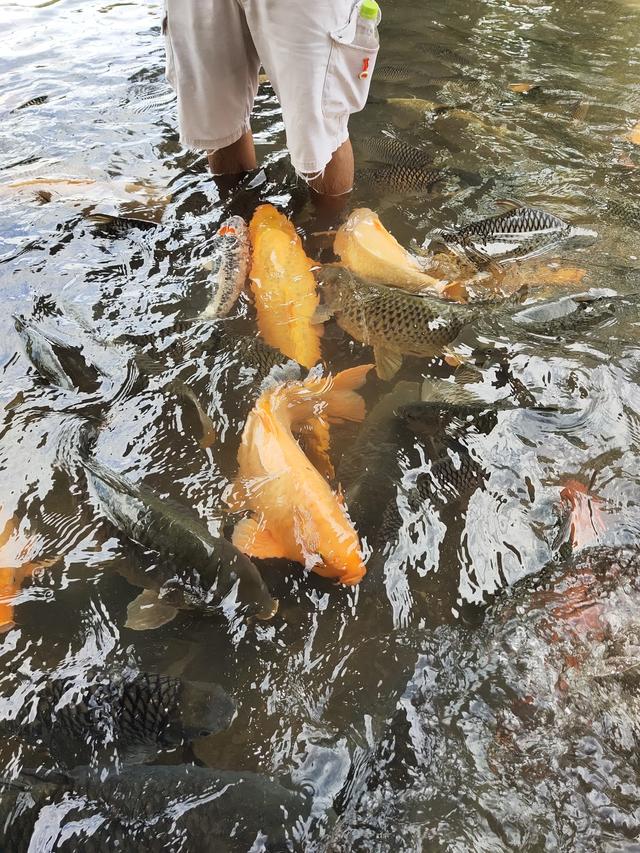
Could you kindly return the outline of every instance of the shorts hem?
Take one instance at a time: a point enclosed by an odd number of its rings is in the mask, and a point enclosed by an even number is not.
[[[193,138],[181,132],[180,135],[180,141],[185,147],[199,149],[204,149],[210,152],[214,152],[220,149],[232,144],[238,140],[251,129],[249,117],[247,118],[237,130],[226,136],[221,138]]]
[[[318,162],[312,163],[307,162],[300,164],[292,162],[296,173],[303,179],[310,180],[323,174],[326,167],[331,160],[335,152],[349,139],[348,122],[348,115],[344,122],[344,126],[341,128],[331,144],[329,156],[324,161],[318,164]]]

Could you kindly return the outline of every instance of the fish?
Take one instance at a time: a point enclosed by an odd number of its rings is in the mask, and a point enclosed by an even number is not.
[[[399,370],[404,355],[431,357],[442,354],[443,348],[454,342],[463,329],[478,316],[478,310],[470,305],[462,305],[358,279],[345,267],[327,266],[320,273],[322,291],[326,313],[320,316],[332,315],[342,329],[361,343],[373,347],[377,374],[381,379],[390,380]]]
[[[522,260],[535,257],[558,248],[561,244],[591,241],[597,238],[597,233],[589,229],[573,226],[556,216],[540,209],[527,207],[521,202],[510,200],[499,200],[498,204],[507,208],[506,212],[456,228],[443,228],[434,230],[433,237],[441,242],[454,253],[465,257],[476,263],[484,263],[488,261]]]
[[[223,222],[217,232],[214,249],[214,258],[205,265],[212,271],[212,297],[204,311],[199,315],[199,319],[215,319],[227,316],[235,305],[243,289],[248,276],[250,264],[250,246],[248,226],[241,216],[233,216]]]
[[[204,409],[197,395],[189,385],[179,380],[173,380],[164,386],[164,390],[168,391],[181,399],[190,403],[197,415],[201,431],[201,436],[199,442],[200,447],[204,449],[211,447],[218,439],[217,431],[210,415]]]
[[[377,136],[359,138],[356,145],[366,154],[368,159],[392,165],[404,166],[410,168],[429,168],[434,160],[429,152],[410,145],[392,136],[382,134]]]
[[[624,199],[619,201],[613,200],[609,200],[606,205],[606,211],[628,227],[636,230],[640,230],[640,205]]]
[[[375,79],[384,82],[404,82],[414,78],[420,74],[420,67],[407,64],[390,64],[386,65],[376,65],[375,72]]]
[[[25,538],[19,535],[20,522],[16,515],[11,515],[0,532],[0,634],[5,633],[15,626],[14,611],[16,597],[19,593],[25,580],[39,570],[53,566],[59,561],[58,557],[47,559],[34,559],[32,553],[35,543],[35,537],[29,537]]]
[[[256,308],[258,327],[265,342],[278,349],[285,355],[307,368],[314,366],[320,359],[320,329],[311,322],[319,301],[312,269],[317,265],[305,254],[300,238],[289,220],[272,205],[260,205],[254,214],[249,227],[252,250],[252,261],[249,275]]]
[[[308,848],[305,841],[312,801],[307,794],[287,788],[274,778],[247,771],[214,770],[208,767],[181,765],[128,766],[120,770],[81,766],[65,772],[45,770],[23,770],[19,777],[0,783],[0,820],[3,830],[3,848],[12,853],[42,850],[42,826],[47,825],[47,848],[65,853],[81,849],[102,853],[117,849],[119,853],[192,853],[196,851],[223,851],[227,853],[247,853],[250,849],[273,853],[284,851],[299,853]]]
[[[615,291],[603,288],[533,305],[515,312],[510,319],[516,325],[530,333],[551,337],[559,337],[564,340],[567,334],[579,333],[593,326],[610,320],[624,306]],[[518,333],[514,328],[514,334]]]
[[[157,223],[151,220],[129,216],[121,216],[95,212],[86,215],[86,219],[96,226],[105,229],[127,230],[134,227],[146,230],[151,230],[158,227]]]
[[[481,818],[484,849],[505,849],[504,826],[524,849],[562,849],[565,838],[575,838],[576,816],[580,815],[581,839],[568,845],[576,849],[595,850],[626,846],[627,833],[637,834],[640,795],[633,780],[639,714],[637,619],[639,599],[640,557],[637,546],[618,548],[600,546],[548,565],[539,575],[526,577],[484,609],[481,625],[456,624],[421,630],[415,666],[409,667],[400,703],[368,752],[368,770],[342,805],[339,819],[325,842],[334,853],[371,850],[409,852],[432,830],[423,816],[438,808],[437,837],[452,839],[451,848],[473,849],[478,790],[488,794],[492,814]]]
[[[628,141],[635,145],[640,145],[640,121],[639,119],[625,136],[624,138]]]
[[[30,99],[29,100],[14,108],[11,112],[13,113],[33,106],[37,106],[45,103],[49,101],[49,96],[45,95],[41,95]]]
[[[166,498],[161,498],[143,484],[133,485],[128,479],[109,469],[89,454],[83,446],[80,452],[80,461],[85,470],[87,481],[102,513],[126,538],[136,545],[156,552],[158,556],[154,567],[135,577],[145,591],[129,606],[127,626],[144,630],[162,625],[172,620],[180,609],[193,609],[205,612],[229,612],[229,608],[263,619],[270,619],[277,611],[277,603],[271,596],[256,566],[232,544],[222,537],[212,535],[203,521],[180,505]]]
[[[358,208],[351,213],[344,224],[337,230],[334,242],[334,252],[340,258],[341,264],[363,279],[384,283],[389,285],[403,287],[408,290],[428,291],[438,294],[442,293],[445,283],[426,273],[423,261],[405,250],[391,234],[385,229],[376,213],[368,208]]]
[[[443,182],[446,172],[442,169],[431,167],[410,167],[402,165],[390,165],[379,168],[364,168],[356,171],[356,184],[379,191],[389,191],[397,193],[430,192],[437,183]]]
[[[29,739],[42,741],[54,754],[82,753],[89,744],[97,746],[115,743],[120,747],[144,744],[163,746],[173,746],[218,733],[228,728],[236,714],[236,703],[218,684],[196,682],[150,673],[125,671],[119,674],[97,673],[92,684],[75,685],[70,678],[56,678],[46,683],[38,693],[35,708],[28,704],[21,708],[15,720],[6,721],[5,727]]]
[[[601,499],[590,493],[588,486],[576,479],[568,479],[564,484],[560,492],[561,512],[564,516],[564,523],[555,544],[557,548],[559,542],[568,541],[572,548],[581,549],[598,544],[607,527],[601,507],[603,503]]]
[[[237,548],[254,557],[289,559],[324,577],[333,578],[345,585],[356,585],[367,572],[358,538],[343,502],[309,460],[294,437],[294,431],[336,421],[361,421],[365,413],[364,401],[356,392],[364,383],[372,365],[362,365],[325,378],[317,370],[301,381],[277,382],[264,390],[247,419],[238,453],[238,475],[229,496],[229,506],[236,511],[248,510],[252,513],[236,525],[232,539]],[[319,450],[326,452],[326,445]]]
[[[528,95],[538,93],[542,90],[540,84],[528,82],[519,82],[515,83],[508,84],[508,88],[512,93]]]

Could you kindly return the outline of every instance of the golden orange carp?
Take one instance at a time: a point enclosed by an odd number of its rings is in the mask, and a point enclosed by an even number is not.
[[[326,427],[327,422],[361,421],[365,414],[365,403],[356,390],[362,386],[372,365],[363,365],[343,371],[334,377],[310,376],[303,381],[291,381],[278,384],[262,393],[247,420],[238,454],[239,474],[228,504],[235,510],[250,510],[253,515],[239,522],[234,531],[232,543],[248,555],[259,558],[284,558],[301,563],[308,569],[347,585],[358,584],[366,571],[358,537],[340,495],[336,494],[304,453],[293,433],[319,425]]]
[[[320,359],[320,327],[310,322],[319,303],[313,271],[314,262],[306,256],[299,236],[288,219],[271,205],[262,205],[256,211],[250,224],[249,232],[253,250],[250,278],[257,314],[258,325],[261,335],[267,343],[307,368],[314,366]]]
[[[0,532],[0,633],[4,633],[14,626],[14,599],[20,591],[23,580],[31,575],[34,571],[54,564],[58,559],[31,562],[25,562],[24,558],[32,546],[32,541],[20,541],[17,537],[19,525],[19,521],[16,516],[11,516]]]
[[[440,295],[446,283],[427,274],[419,260],[401,246],[399,242],[385,229],[376,213],[368,208],[360,208],[353,211],[347,220],[336,233],[334,249],[342,264],[363,279],[400,287],[410,290],[426,290]]]

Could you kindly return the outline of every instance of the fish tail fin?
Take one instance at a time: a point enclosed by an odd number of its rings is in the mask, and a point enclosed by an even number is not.
[[[564,530],[564,538],[568,538],[573,548],[580,549],[597,542],[606,529],[606,520],[601,510],[602,500],[591,493],[585,485],[575,480],[567,480],[559,495],[566,510]]]
[[[363,399],[356,391],[365,383],[367,375],[374,365],[370,364],[365,364],[345,370],[336,375],[332,384],[326,394],[327,407],[324,414],[330,421],[362,421],[366,415],[365,403]]]

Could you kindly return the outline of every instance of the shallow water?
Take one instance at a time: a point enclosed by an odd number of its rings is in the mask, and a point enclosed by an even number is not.
[[[352,119],[353,141],[384,129],[433,153],[436,162],[460,171],[431,194],[411,197],[357,190],[350,205],[371,205],[402,244],[422,244],[431,229],[492,214],[498,198],[517,198],[599,231],[593,247],[562,251],[563,262],[588,269],[578,288],[531,293],[532,303],[604,287],[623,297],[593,323],[548,335],[486,324],[482,340],[505,351],[476,372],[473,389],[487,401],[511,397],[518,381],[546,411],[515,407],[500,410],[493,428],[470,430],[462,443],[484,473],[484,486],[457,497],[444,493],[412,504],[411,489],[431,466],[425,443],[398,435],[383,417],[368,444],[352,425],[334,429],[331,450],[354,516],[370,557],[368,577],[350,592],[273,560],[259,566],[281,609],[273,621],[255,625],[186,613],[154,632],[125,629],[127,605],[140,591],[134,579],[153,559],[129,546],[99,513],[81,473],[68,462],[78,404],[95,415],[100,395],[110,400],[98,441],[99,456],[116,469],[193,508],[215,532],[230,530],[222,496],[234,473],[239,430],[255,388],[225,374],[239,368],[211,345],[193,346],[175,323],[195,316],[208,302],[202,260],[219,221],[268,200],[285,211],[303,233],[308,253],[327,260],[326,221],[317,215],[287,163],[282,119],[269,83],[261,86],[255,107],[255,138],[267,179],[222,200],[199,155],[182,150],[177,140],[175,106],[164,78],[160,4],[59,1],[1,5],[0,280],[5,308],[0,318],[1,399],[2,413],[0,527],[17,518],[8,564],[43,561],[15,599],[14,626],[1,637],[0,715],[6,721],[37,697],[50,679],[65,677],[79,690],[99,672],[116,673],[125,666],[221,684],[237,700],[238,713],[230,730],[146,757],[160,764],[198,763],[221,770],[254,771],[314,792],[305,849],[448,850],[632,849],[640,830],[636,769],[625,765],[638,725],[634,704],[611,707],[585,676],[568,684],[582,702],[575,718],[592,721],[599,760],[576,748],[567,727],[540,728],[522,748],[536,750],[548,735],[562,758],[554,767],[547,742],[535,773],[486,743],[497,732],[505,694],[488,686],[495,671],[514,684],[508,628],[519,638],[532,628],[527,618],[474,630],[484,601],[557,557],[559,491],[568,477],[589,484],[602,501],[606,546],[636,545],[640,528],[640,350],[638,346],[640,255],[639,233],[612,214],[609,202],[640,204],[640,150],[624,138],[640,115],[640,8],[617,2],[386,2],[379,65],[409,64],[412,76],[396,83],[374,79],[368,109]],[[32,367],[11,315],[26,314],[52,300],[67,320],[105,340],[128,336],[120,351],[102,353],[106,375],[79,395],[44,382]],[[107,195],[90,203],[36,202],[30,193],[6,191],[6,182],[44,177],[95,178],[112,184],[120,178],[151,185],[169,198],[156,229],[98,230],[83,213],[115,211]],[[538,635],[520,662],[536,712],[556,706]],[[56,766],[39,745],[14,735],[0,742],[1,775],[13,777],[24,767]],[[372,354],[330,322],[323,338],[323,358],[332,370],[369,361]],[[220,441],[202,450],[193,406],[162,387],[177,377],[188,383],[213,410]],[[413,400],[424,377],[451,375],[443,364],[407,359],[396,381],[399,402]],[[160,360],[163,370],[129,394],[117,394],[134,354],[142,348]],[[257,325],[245,296],[224,326],[231,332],[255,334]],[[617,632],[627,630],[635,617],[623,590],[608,597]],[[423,98],[467,112],[432,112],[386,102],[390,98]],[[369,412],[394,386],[371,379],[365,392]],[[389,505],[400,522],[395,537],[380,541]],[[508,83],[540,82],[540,91],[514,95]],[[580,643],[601,655],[602,636],[592,631]],[[625,742],[603,736],[603,728],[631,731]],[[614,818],[603,800],[614,789],[619,795]],[[546,831],[524,831],[542,817],[550,819]],[[360,774],[364,754],[377,772]],[[509,801],[509,780],[516,778],[518,793]],[[44,94],[45,103],[15,109]],[[89,819],[77,832],[93,833]]]

